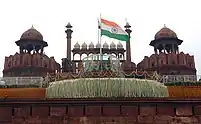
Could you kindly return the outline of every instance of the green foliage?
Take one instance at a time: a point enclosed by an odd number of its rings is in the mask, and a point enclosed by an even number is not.
[[[39,88],[39,86],[37,85],[30,84],[32,85],[0,85],[0,88]]]
[[[201,86],[201,82],[171,82],[169,83],[165,83],[165,86]]]
[[[49,98],[96,98],[115,97],[113,98],[122,97],[168,97],[168,92],[167,88],[163,85],[155,81],[151,80],[134,79],[122,78],[83,78],[85,79],[66,80],[54,82],[47,88],[46,93],[46,97]]]

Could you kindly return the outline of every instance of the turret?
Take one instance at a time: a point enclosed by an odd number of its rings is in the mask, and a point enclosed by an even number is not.
[[[67,37],[67,51],[66,58],[69,60],[71,60],[71,45],[72,31],[73,33],[72,27],[70,23],[68,23],[66,27],[67,29],[65,32],[67,35],[66,39]]]
[[[131,55],[130,44],[130,40],[131,36],[130,35],[132,31],[130,28],[131,28],[131,27],[128,22],[127,22],[125,26],[123,27],[127,28],[124,30],[128,33],[129,39],[126,43],[126,60],[129,62],[131,62]]]

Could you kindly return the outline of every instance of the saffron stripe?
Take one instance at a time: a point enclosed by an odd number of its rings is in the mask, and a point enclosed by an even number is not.
[[[114,22],[103,19],[101,19],[102,20],[100,21],[106,25],[114,27],[119,27],[120,29],[120,26]]]

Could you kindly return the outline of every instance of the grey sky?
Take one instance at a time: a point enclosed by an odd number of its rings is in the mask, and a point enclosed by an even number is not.
[[[49,46],[45,49],[45,53],[49,56],[54,56],[57,61],[61,64],[61,58],[66,57],[66,42],[65,25],[70,21],[73,27],[72,44],[73,46],[77,41],[80,43],[86,42],[88,43],[92,42],[97,43],[97,19],[101,13],[102,17],[109,20],[117,22],[119,25],[124,26],[126,17],[132,28],[131,40],[132,60],[136,63],[140,62],[145,56],[150,56],[153,52],[153,48],[148,44],[153,39],[156,32],[162,28],[164,24],[169,28],[175,31],[180,39],[184,40],[183,44],[180,46],[180,50],[195,56],[195,62],[198,72],[197,74],[201,74],[201,59],[200,55],[201,49],[201,20],[200,16],[201,8],[201,2],[198,0],[0,0],[0,36],[2,44],[0,58],[0,71],[3,70],[5,56],[13,55],[20,50],[15,44],[15,41],[19,39],[22,33],[31,27],[32,23],[36,29],[42,33],[45,41],[47,41]],[[111,42],[111,39],[103,37],[101,41],[105,42],[106,41]]]

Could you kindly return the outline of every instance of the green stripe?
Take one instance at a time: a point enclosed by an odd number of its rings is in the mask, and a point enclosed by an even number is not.
[[[109,37],[112,38],[123,41],[128,41],[129,39],[128,35],[124,34],[126,35],[120,34],[115,34],[110,32],[106,30],[101,30],[101,36],[104,35]]]

